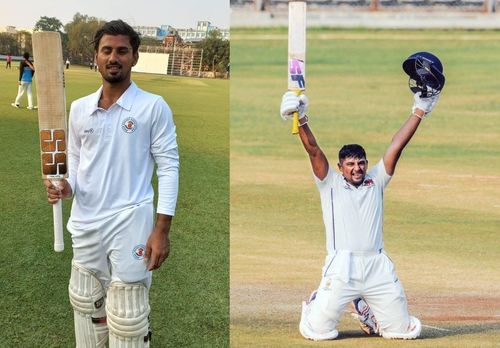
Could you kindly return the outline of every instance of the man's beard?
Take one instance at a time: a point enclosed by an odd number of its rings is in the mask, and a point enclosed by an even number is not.
[[[115,75],[106,75],[102,77],[109,83],[113,84],[122,82],[127,78],[122,74],[119,74]]]
[[[120,65],[110,65],[113,66],[117,66],[121,69],[115,74],[112,74],[108,72],[108,70],[109,66],[106,66],[105,75],[104,73],[102,77],[109,83],[113,84],[122,82],[126,80],[127,76],[126,75],[128,74],[124,74],[123,70],[121,70],[122,66]]]

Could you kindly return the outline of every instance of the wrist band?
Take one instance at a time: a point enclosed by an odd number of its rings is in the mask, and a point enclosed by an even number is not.
[[[411,116],[415,116],[421,120],[423,120],[423,116],[421,116],[415,113],[412,113]]]
[[[299,120],[299,127],[300,127],[308,123],[308,117],[307,115],[303,115],[305,116]],[[303,122],[301,121],[304,120]]]

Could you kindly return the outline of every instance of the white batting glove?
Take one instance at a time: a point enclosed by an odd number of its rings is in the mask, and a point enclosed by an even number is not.
[[[426,98],[421,97],[421,92],[418,92],[414,94],[414,104],[412,109],[412,113],[415,113],[417,108],[423,111],[424,111],[424,117],[428,116],[436,105],[439,99],[439,94]]]
[[[281,117],[285,120],[292,119],[294,111],[299,113],[299,119],[301,119],[305,116],[308,106],[308,99],[306,95],[302,94],[298,96],[295,92],[289,91],[283,95],[280,109],[280,113]]]

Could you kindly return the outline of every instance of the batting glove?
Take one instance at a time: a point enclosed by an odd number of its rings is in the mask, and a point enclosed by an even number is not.
[[[424,111],[424,117],[428,116],[436,105],[439,99],[439,94],[426,98],[421,97],[421,92],[418,92],[414,94],[414,104],[412,109],[412,113],[415,113],[417,108],[423,111]]]
[[[305,115],[309,104],[308,99],[306,95],[302,94],[298,96],[295,92],[289,91],[283,95],[280,109],[280,113],[281,117],[285,120],[292,119],[294,111],[299,113],[299,120],[306,116]]]

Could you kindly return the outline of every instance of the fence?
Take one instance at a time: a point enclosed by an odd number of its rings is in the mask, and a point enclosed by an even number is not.
[[[325,9],[329,8],[334,9],[344,8],[357,9],[371,11],[388,11],[395,10],[400,11],[420,9],[427,11],[441,11],[445,12],[451,9],[458,11],[473,12],[486,12],[490,13],[495,12],[498,7],[500,0],[307,0],[308,8],[312,10],[317,9]],[[259,11],[274,9],[279,9],[288,6],[288,0],[230,0],[231,7],[237,7],[250,6]]]

